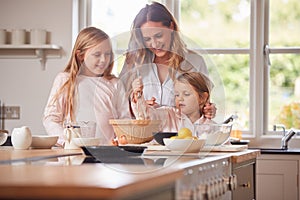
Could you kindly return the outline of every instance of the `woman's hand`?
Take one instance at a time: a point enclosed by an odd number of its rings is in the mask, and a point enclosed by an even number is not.
[[[146,103],[151,106],[157,106],[158,105],[155,101],[157,100],[155,99],[157,98],[153,97],[149,100],[146,100]]]
[[[217,108],[216,107],[214,103],[206,103],[203,109],[203,113],[205,118],[211,119],[215,117]]]
[[[141,96],[143,92],[143,84],[142,79],[143,78],[139,77],[132,82],[133,96],[133,100],[136,104],[137,101],[138,95],[139,92]],[[153,106],[157,106],[158,104],[156,102],[156,98],[154,97],[153,96],[150,100],[146,100],[147,105]]]

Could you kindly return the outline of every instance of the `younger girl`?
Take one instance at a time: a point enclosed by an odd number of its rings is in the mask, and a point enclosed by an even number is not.
[[[112,126],[108,124],[109,119],[118,118],[130,118],[130,115],[128,103],[123,103],[128,101],[123,93],[124,89],[116,77],[112,75],[113,61],[113,55],[112,48],[109,36],[101,30],[94,27],[89,27],[82,30],[79,34],[73,48],[71,57],[64,71],[58,74],[55,79],[53,85],[44,113],[43,123],[48,135],[60,135],[59,143],[63,144],[64,140],[63,133],[64,125],[83,121],[96,123],[96,130],[95,137],[101,137],[101,144],[110,144],[114,136],[114,132]]]
[[[162,120],[162,132],[177,132],[181,128],[185,127],[190,129],[194,134],[194,124],[215,123],[211,119],[205,118],[203,112],[203,108],[210,99],[211,82],[207,77],[200,72],[189,72],[181,74],[177,77],[174,83],[175,99],[175,107],[160,107],[155,109],[151,106],[148,106],[143,97],[139,100],[138,93],[142,93],[143,89],[143,85],[141,81],[137,81],[133,82],[132,86],[134,93],[132,101],[132,109],[136,117],[137,116],[141,116],[144,112],[148,116],[143,116],[144,118],[157,119]],[[146,111],[141,112],[144,108]]]

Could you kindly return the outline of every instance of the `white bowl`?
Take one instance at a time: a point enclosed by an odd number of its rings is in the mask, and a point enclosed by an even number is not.
[[[198,124],[196,125],[195,126],[196,134],[198,137],[203,136],[205,137],[206,135],[206,144],[204,145],[213,146],[218,146],[223,144],[227,142],[230,136],[231,128],[232,128],[232,124]]]
[[[165,144],[165,145],[169,150],[174,151],[189,153],[198,153],[202,149],[205,144],[205,140],[204,138],[198,139],[176,139],[164,138],[163,140]]]
[[[59,136],[40,135],[34,135],[32,136],[32,140],[31,147],[34,148],[39,148],[46,149],[50,148],[56,144],[58,140]]]
[[[100,138],[74,138],[72,139],[75,144],[76,145],[80,147],[85,146],[96,146],[100,145]]]

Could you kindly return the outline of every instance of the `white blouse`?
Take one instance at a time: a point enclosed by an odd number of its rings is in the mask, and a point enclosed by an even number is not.
[[[131,92],[131,82],[140,75],[144,84],[143,93],[146,100],[150,100],[152,97],[156,97],[156,102],[160,105],[175,106],[174,89],[174,83],[169,74],[161,85],[158,74],[157,66],[154,62],[150,62],[139,66],[130,67],[125,64],[123,67],[120,78],[126,84],[127,92]],[[180,65],[181,68],[187,71],[197,71],[202,73],[208,76],[208,70],[206,66],[205,62],[202,56],[193,52],[185,54],[185,59]],[[177,73],[176,77],[181,74]],[[193,65],[193,68],[189,67]]]

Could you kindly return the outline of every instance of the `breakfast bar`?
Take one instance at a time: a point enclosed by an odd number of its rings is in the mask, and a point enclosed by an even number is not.
[[[242,162],[254,159],[254,161],[259,153],[259,150],[246,150],[239,152],[212,152],[208,153],[204,156],[191,155],[171,156],[147,156],[147,150],[141,158],[143,162],[142,164],[118,163],[90,163],[82,150],[66,150],[58,148],[44,149],[14,150],[13,147],[0,147],[0,172],[1,176],[0,183],[0,199],[142,199],[178,199],[178,191],[183,191],[181,186],[188,172],[193,168],[206,165],[209,163],[220,163],[227,166],[232,162]],[[217,166],[217,164],[211,164],[208,166]],[[232,176],[228,173],[228,177]]]

